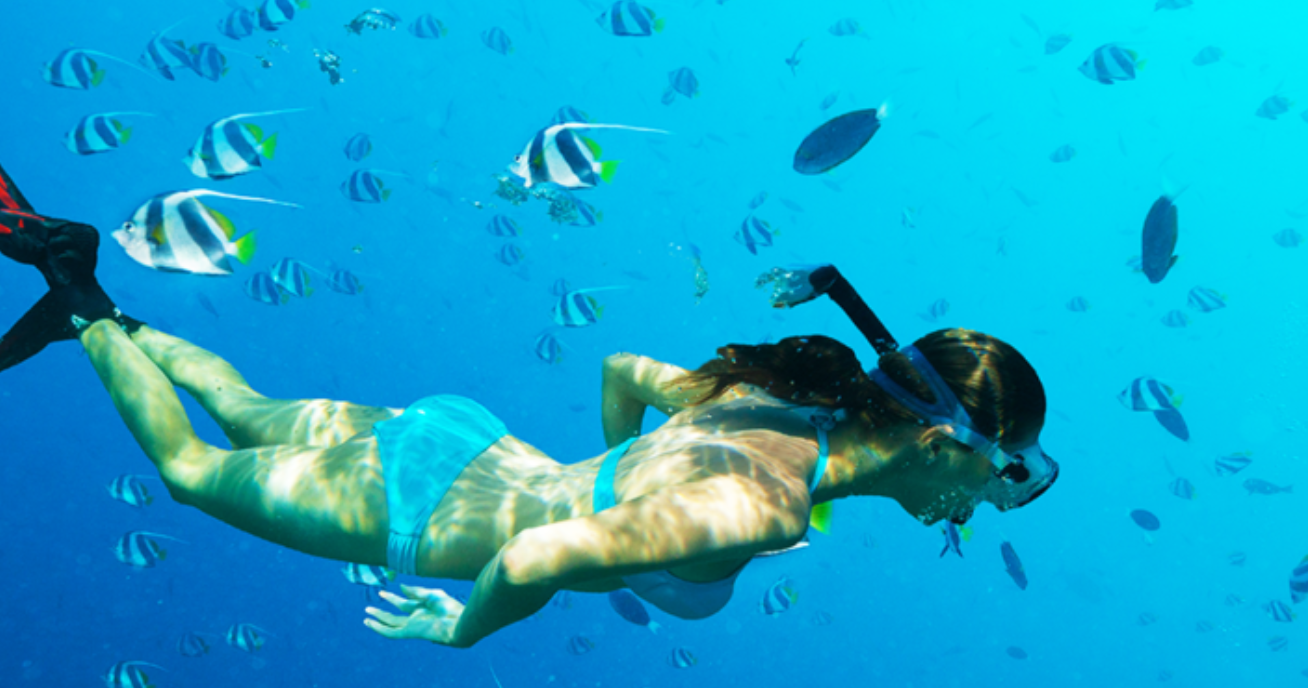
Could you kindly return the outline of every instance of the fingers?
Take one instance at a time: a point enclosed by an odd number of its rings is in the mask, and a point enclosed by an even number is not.
[[[406,613],[411,613],[420,606],[420,602],[415,599],[407,599],[384,590],[380,590],[379,594],[383,599],[397,608]]]
[[[404,628],[409,617],[394,614],[372,607],[367,607],[365,611],[371,618],[364,621],[365,625],[377,632],[389,638],[400,638],[407,637]]]
[[[383,636],[390,639],[406,639],[406,635],[403,629],[390,627],[372,619],[364,619],[364,625]],[[370,609],[369,612],[376,611]]]

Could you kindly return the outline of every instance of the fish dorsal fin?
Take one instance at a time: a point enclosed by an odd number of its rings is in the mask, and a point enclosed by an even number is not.
[[[230,241],[235,236],[235,225],[230,219],[218,211],[211,208],[203,204],[201,204],[211,216],[222,231],[225,237]]]

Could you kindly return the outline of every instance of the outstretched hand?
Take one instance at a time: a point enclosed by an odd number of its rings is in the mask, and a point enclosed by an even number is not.
[[[465,605],[441,590],[400,585],[403,596],[380,590],[381,597],[401,611],[402,615],[394,614],[372,607],[367,607],[365,612],[372,617],[364,621],[365,625],[387,638],[396,639],[422,639],[444,645],[453,645],[456,627]]]

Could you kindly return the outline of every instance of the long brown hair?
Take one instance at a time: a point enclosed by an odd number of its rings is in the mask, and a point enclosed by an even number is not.
[[[871,427],[924,422],[871,380],[850,348],[833,339],[817,335],[785,338],[774,344],[752,345],[733,344],[718,349],[718,357],[703,364],[698,369],[670,382],[669,386],[707,390],[694,404],[711,402],[737,383],[751,384],[780,400],[801,405],[841,409]],[[967,410],[978,432],[1011,448],[1034,441],[1044,423],[1046,403],[1043,387],[1034,369],[1016,349],[996,338],[972,330],[957,328],[932,332],[914,343]],[[936,401],[927,384],[904,354],[895,351],[879,358],[878,367],[900,386],[928,402]]]

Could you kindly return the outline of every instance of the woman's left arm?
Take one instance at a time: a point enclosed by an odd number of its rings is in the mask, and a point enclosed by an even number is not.
[[[364,621],[370,628],[390,638],[421,638],[456,647],[469,647],[499,629],[523,619],[542,608],[556,592],[590,581],[723,559],[743,559],[762,551],[782,550],[798,541],[807,529],[807,490],[793,495],[769,494],[761,485],[731,476],[720,477],[673,487],[616,506],[597,514],[525,530],[510,540],[480,574],[466,606],[441,591],[406,588],[407,599],[385,592],[386,599],[410,616],[395,615],[371,607],[366,611],[375,618]]]
[[[622,353],[606,357],[603,362],[601,400],[601,414],[606,444],[611,448],[630,438],[640,435],[644,412],[647,407],[652,407],[671,416],[685,408],[700,395],[693,389],[667,389],[667,383],[688,373],[686,369],[633,354]]]

